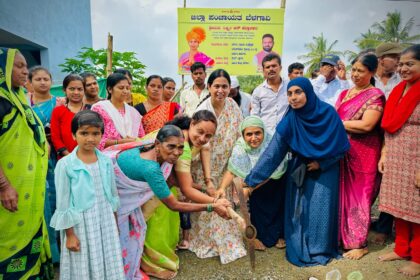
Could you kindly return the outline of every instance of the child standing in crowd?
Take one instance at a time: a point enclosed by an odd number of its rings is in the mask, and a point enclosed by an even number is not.
[[[55,170],[55,179],[57,191],[57,208],[51,220],[51,226],[60,231],[61,239],[61,254],[60,279],[125,279],[123,269],[118,231],[114,215],[119,205],[119,200],[116,188],[112,163],[110,159],[100,153],[96,148],[100,141],[104,130],[104,124],[99,114],[92,111],[86,110],[76,114],[71,123],[71,131],[78,145],[73,152],[59,161]]]

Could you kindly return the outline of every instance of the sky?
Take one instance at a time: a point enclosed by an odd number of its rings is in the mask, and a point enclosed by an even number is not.
[[[114,36],[114,51],[133,51],[137,53],[137,58],[147,66],[145,75],[157,74],[174,78],[180,84],[181,76],[177,74],[178,41],[177,34],[177,8],[183,7],[184,0],[91,0],[93,48],[106,48],[108,31]],[[322,32],[329,43],[338,40],[335,49],[340,51],[349,50],[357,51],[353,41],[369,29],[374,22],[385,20],[387,12],[399,11],[402,15],[404,24],[410,17],[414,17],[415,23],[413,30],[416,34],[420,33],[420,0],[409,1],[367,0],[287,0],[286,4],[282,59],[283,70],[281,74],[286,75],[288,65],[299,60],[298,56],[306,53],[304,45],[312,41],[313,36],[319,36]],[[281,0],[186,0],[187,8],[279,8]],[[191,82],[188,76],[186,82]]]

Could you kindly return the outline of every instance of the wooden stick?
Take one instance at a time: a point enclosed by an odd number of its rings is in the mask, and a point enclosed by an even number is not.
[[[244,219],[230,207],[227,207],[228,212],[230,216],[238,225],[241,231],[244,232],[246,227],[246,223]]]
[[[109,32],[108,34],[108,38],[107,55],[107,64],[106,68],[107,76],[109,76],[112,72],[112,62],[113,44],[113,37]]]

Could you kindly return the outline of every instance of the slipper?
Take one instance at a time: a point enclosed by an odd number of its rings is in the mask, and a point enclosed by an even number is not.
[[[183,250],[188,250],[189,248],[189,242],[186,240],[182,240],[177,246],[178,249]]]

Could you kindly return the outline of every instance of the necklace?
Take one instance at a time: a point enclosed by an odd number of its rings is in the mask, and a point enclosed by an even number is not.
[[[355,97],[356,96],[362,91],[370,87],[371,85],[372,84],[368,84],[368,85],[363,87],[360,89],[356,89],[355,87],[349,90],[346,97],[344,101],[347,101]]]

